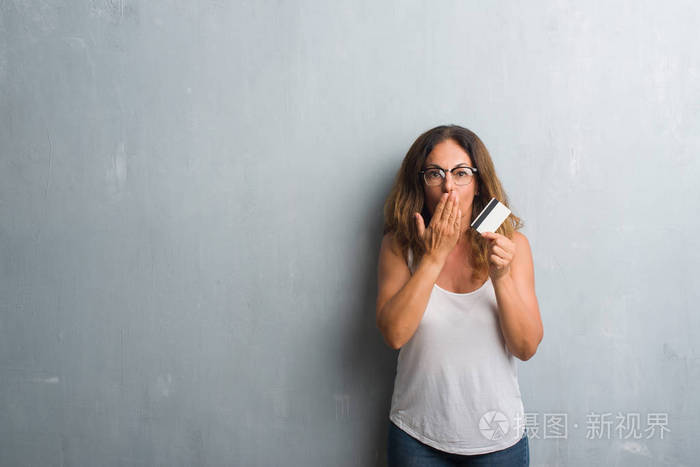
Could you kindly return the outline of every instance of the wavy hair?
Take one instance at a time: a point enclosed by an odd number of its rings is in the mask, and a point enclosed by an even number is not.
[[[451,139],[464,149],[477,169],[476,179],[478,195],[474,196],[470,224],[493,197],[510,209],[508,198],[496,173],[490,154],[481,140],[474,132],[457,125],[441,125],[427,131],[420,135],[410,147],[399,169],[390,192],[384,204],[384,219],[383,234],[392,233],[403,257],[407,259],[408,247],[412,249],[415,265],[426,252],[420,240],[414,214],[420,212],[427,228],[430,222],[431,216],[426,206],[423,182],[419,174],[428,156],[436,145],[444,140]],[[471,246],[471,260],[473,267],[472,279],[477,280],[488,273],[488,245],[486,240],[473,229],[469,228],[466,233]],[[496,231],[512,240],[513,231],[519,230],[525,225],[520,218],[511,213]]]

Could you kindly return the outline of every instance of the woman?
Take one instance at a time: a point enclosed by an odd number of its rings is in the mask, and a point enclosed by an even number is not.
[[[495,172],[490,155],[478,136],[466,128],[452,125],[436,127],[419,136],[406,154],[384,208],[385,223],[378,268],[377,325],[388,345],[400,350],[391,405],[387,455],[390,466],[422,465],[529,465],[529,447],[524,425],[524,411],[517,378],[516,358],[525,361],[533,356],[544,334],[534,287],[534,269],[528,239],[517,230],[524,224],[512,213],[495,233],[479,233],[470,228],[470,224],[493,196],[507,206],[508,199]]]

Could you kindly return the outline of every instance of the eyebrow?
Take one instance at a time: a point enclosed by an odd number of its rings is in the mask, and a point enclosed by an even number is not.
[[[445,169],[436,164],[431,163],[431,164],[426,165],[425,169],[426,168],[433,167],[441,169],[444,171]],[[453,169],[458,167],[463,166],[469,167],[469,164],[465,162],[464,162],[456,165]]]

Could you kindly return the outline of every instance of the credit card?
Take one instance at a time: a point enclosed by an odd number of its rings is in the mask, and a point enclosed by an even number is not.
[[[489,202],[472,223],[471,226],[480,233],[485,232],[495,232],[500,227],[503,222],[512,212],[503,204],[499,202],[496,198],[492,198]]]

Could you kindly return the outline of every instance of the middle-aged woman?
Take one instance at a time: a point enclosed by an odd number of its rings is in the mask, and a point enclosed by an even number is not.
[[[388,345],[400,350],[391,404],[387,456],[390,466],[496,465],[529,466],[529,449],[515,358],[525,361],[533,356],[543,336],[543,328],[535,293],[533,260],[528,240],[519,230],[523,222],[512,213],[495,232],[479,234],[469,225],[493,197],[507,206],[508,201],[486,147],[475,133],[458,125],[437,126],[419,136],[406,154],[384,208],[384,235],[380,250],[378,269],[377,325]]]

